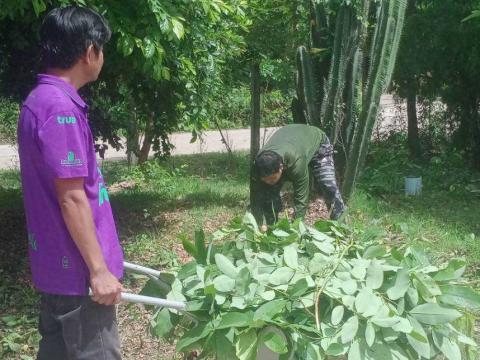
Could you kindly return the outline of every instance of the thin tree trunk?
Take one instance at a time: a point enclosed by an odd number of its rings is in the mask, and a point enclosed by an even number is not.
[[[419,159],[421,156],[421,147],[420,143],[418,127],[417,106],[417,98],[415,88],[414,86],[409,86],[407,97],[407,108],[408,130],[408,143],[409,151],[411,159]]]
[[[260,149],[260,124],[261,120],[260,107],[261,100],[260,77],[260,63],[256,61],[251,64],[251,133],[250,152],[251,172],[250,189],[254,189],[253,182],[253,164],[254,160]],[[250,193],[250,203],[254,205],[254,199],[255,195],[252,190]]]
[[[142,164],[148,160],[148,156],[150,152],[151,147],[153,138],[153,115],[154,117],[153,113],[150,118],[147,121],[145,128],[144,138],[142,146],[140,150],[138,160],[138,164]]]

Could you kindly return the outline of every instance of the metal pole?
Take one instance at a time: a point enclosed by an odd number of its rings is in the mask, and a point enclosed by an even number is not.
[[[186,304],[181,302],[168,300],[152,297],[140,295],[129,293],[122,293],[121,296],[122,300],[124,301],[136,303],[140,303],[144,304],[170,308],[183,311],[186,309]]]
[[[134,264],[128,262],[124,262],[124,268],[127,270],[141,274],[154,276],[154,277],[158,278],[159,277],[161,272],[157,270],[151,269],[140,265]]]

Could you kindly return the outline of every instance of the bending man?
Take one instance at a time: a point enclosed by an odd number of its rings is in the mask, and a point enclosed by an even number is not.
[[[264,215],[267,224],[272,224],[278,220],[278,213],[282,211],[283,205],[280,196],[280,190],[285,182],[293,183],[295,218],[304,218],[308,203],[310,183],[310,172],[313,173],[313,177],[318,190],[323,194],[333,220],[337,220],[346,209],[336,182],[333,158],[333,148],[324,132],[316,127],[300,124],[286,125],[275,132],[258,154],[254,163],[254,181],[251,189],[253,201],[252,210],[258,224],[262,224]]]

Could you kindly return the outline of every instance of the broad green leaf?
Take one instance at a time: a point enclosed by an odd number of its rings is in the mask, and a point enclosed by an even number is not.
[[[121,36],[118,41],[117,48],[125,57],[131,55],[134,49],[135,43],[133,38],[129,36]]]
[[[154,280],[156,279],[149,279],[142,290],[141,290],[139,294],[142,295],[156,297],[165,298],[169,291],[168,288],[164,288],[163,286],[159,286],[159,284]]]
[[[322,252],[328,255],[329,255],[335,252],[335,248],[333,244],[331,242],[325,241],[313,241],[312,243]]]
[[[367,269],[369,266],[371,262],[369,260],[361,259],[356,259],[352,260],[353,266],[353,268],[350,272],[351,276],[356,279],[359,280],[365,280],[366,272],[367,274]]]
[[[344,354],[348,351],[349,347],[349,345],[345,344],[333,343],[329,345],[326,351],[325,350],[326,355],[335,356],[339,356]]]
[[[355,301],[355,307],[359,313],[366,317],[374,316],[379,310],[382,305],[381,299],[375,294],[374,294],[370,288],[363,288],[357,295]]]
[[[355,297],[350,295],[345,295],[341,297],[342,301],[342,302],[348,309],[353,311],[354,301],[355,303]]]
[[[294,274],[294,270],[288,267],[280,267],[275,270],[271,275],[270,273],[269,279],[270,283],[274,285],[279,285],[288,284],[289,282],[292,278]]]
[[[203,231],[204,230],[199,230],[195,231],[195,246],[198,254],[196,259],[198,263],[202,264],[206,264],[207,262],[207,247],[205,241],[205,235]]]
[[[348,295],[352,295],[358,290],[357,283],[355,280],[351,279],[352,280],[342,281],[341,283],[341,287],[344,292]]]
[[[466,263],[464,259],[452,259],[446,268],[438,272],[434,277],[434,281],[444,281],[457,280],[462,276],[466,269]]]
[[[268,321],[272,320],[274,316],[283,311],[287,303],[287,301],[283,299],[278,299],[266,303],[259,307],[255,312],[253,320],[255,321],[259,320]]]
[[[239,295],[244,295],[248,292],[251,281],[250,271],[249,271],[248,267],[245,267],[240,270],[236,279],[236,289]]]
[[[398,271],[395,282],[394,286],[387,290],[387,294],[390,299],[393,300],[397,300],[404,296],[408,289],[410,285],[410,280],[408,270],[404,268],[403,268]]]
[[[310,273],[312,276],[322,272],[325,270],[329,263],[328,259],[329,258],[324,255],[320,253],[315,253],[310,261],[308,265],[308,269]]]
[[[269,301],[273,300],[275,297],[275,292],[273,290],[269,290],[261,293],[260,295],[264,300]]]
[[[361,346],[360,342],[358,339],[354,340],[348,352],[348,360],[364,360],[365,358],[365,350],[364,346]]]
[[[412,332],[413,330],[413,328],[409,320],[405,318],[400,317],[398,323],[392,326],[392,329],[396,331],[408,334]]]
[[[180,236],[184,250],[190,255],[195,258],[197,258],[198,252],[197,254],[197,250],[193,243],[185,236]]]
[[[374,344],[375,340],[375,329],[371,322],[367,322],[365,333],[365,339],[368,346],[370,347]]]
[[[215,302],[219,305],[223,305],[225,302],[227,298],[226,295],[220,293],[216,293],[218,294],[215,294]]]
[[[195,261],[191,261],[183,265],[177,275],[177,278],[180,280],[184,280],[191,276],[195,275],[196,273],[196,269],[197,265]]]
[[[457,344],[449,338],[445,336],[440,332],[434,329],[432,332],[432,336],[435,344],[438,349],[443,353],[448,360],[462,360],[461,356],[461,352]]]
[[[156,313],[153,318],[152,323],[151,331],[154,336],[161,337],[165,337],[171,333],[174,327],[174,325],[171,318],[172,314],[170,312],[167,308],[163,308]]]
[[[390,327],[385,327],[381,329],[381,333],[384,341],[389,343],[393,343],[398,340],[399,336],[400,338],[400,334],[399,332],[394,330]]]
[[[343,324],[341,332],[341,340],[343,344],[349,343],[350,342],[354,339],[357,333],[359,325],[359,321],[357,316],[355,315],[351,317]]]
[[[180,40],[183,38],[185,30],[183,25],[178,19],[172,18],[171,21],[173,29],[172,29],[177,39]]]
[[[413,246],[408,248],[405,252],[405,256],[412,260],[411,267],[415,267],[418,266],[422,267],[426,267],[431,265],[427,255],[426,254],[424,250],[417,246]]]
[[[186,299],[182,292],[182,286],[181,281],[177,279],[172,283],[171,287],[171,291],[167,294],[166,298],[169,300],[184,302],[186,301]]]
[[[473,312],[480,312],[480,294],[476,292],[472,289],[468,287],[464,286],[452,285],[445,285],[440,287],[442,294],[439,298],[439,301],[444,304],[458,307],[463,309],[467,309]]]
[[[333,310],[331,314],[331,321],[332,325],[336,326],[337,325],[342,321],[344,314],[344,312],[345,308],[341,305],[337,305]]]
[[[303,278],[299,280],[291,287],[287,291],[289,295],[295,298],[303,295],[308,291],[309,287],[309,285],[307,279]]]
[[[247,304],[244,297],[234,296],[232,298],[231,305],[229,305],[233,308],[236,308],[242,310],[246,308],[247,306]]]
[[[271,331],[262,336],[262,340],[266,347],[270,349],[272,351],[279,354],[284,354],[288,352],[288,350],[286,342],[284,338],[274,331]]]
[[[246,327],[250,326],[253,320],[253,312],[250,311],[245,313],[235,312],[229,312],[221,315],[220,323],[216,327],[216,329],[224,329],[233,328]]]
[[[398,315],[402,316],[405,310],[405,298],[400,298],[397,304],[397,311]]]
[[[216,290],[222,292],[228,292],[232,291],[235,287],[235,280],[225,275],[220,275],[213,280],[213,283]]]
[[[321,231],[309,226],[308,228],[308,232],[309,232],[313,239],[319,242],[323,242],[332,243],[335,239]]]
[[[297,269],[298,267],[298,256],[297,251],[298,251],[296,247],[292,245],[288,245],[290,246],[284,247],[284,259],[285,265],[293,269]]]
[[[310,343],[307,344],[306,355],[306,356],[305,360],[323,360],[324,358],[321,351],[320,346],[317,345],[310,342]]]
[[[407,299],[411,307],[416,307],[414,306],[418,305],[419,297],[417,289],[410,287],[407,291]]]
[[[418,282],[417,288],[420,294],[425,301],[430,302],[434,302],[436,296],[441,295],[441,291],[435,281],[429,275],[422,273],[416,272],[414,275]]]
[[[253,231],[254,229],[255,234],[259,234],[260,233],[259,230],[258,225],[256,221],[254,216],[249,212],[246,212],[244,216],[242,221],[244,225],[245,225],[249,226]]]
[[[457,339],[458,337],[458,341],[462,343],[473,347],[476,348],[478,347],[478,344],[471,338],[462,334],[458,334]]]
[[[390,328],[397,324],[400,321],[398,316],[384,317],[375,317],[377,316],[373,317],[372,316],[371,320],[374,324],[383,328]]]
[[[386,251],[384,246],[378,245],[372,245],[366,249],[363,255],[363,258],[368,259],[372,259],[381,257],[386,254]]]
[[[239,360],[255,360],[257,349],[257,334],[255,329],[250,329],[249,331],[241,333],[238,337],[236,344],[236,355]]]
[[[453,321],[459,318],[462,314],[456,310],[431,303],[427,303],[425,304],[419,305],[411,310],[410,313],[413,317],[422,323],[432,325],[437,325],[442,324]]]
[[[229,338],[228,331],[216,331],[214,337],[215,335],[215,345],[217,349],[221,349],[221,351],[217,351],[216,356],[216,360],[237,360],[236,354],[235,352],[235,348],[233,344],[233,338],[231,341]]]
[[[426,332],[422,326],[414,317],[408,316],[413,328],[413,333],[407,334],[407,338],[408,342],[417,353],[418,355],[427,359],[431,359],[431,353],[430,346]]]
[[[155,53],[155,48],[156,50],[155,44],[150,37],[149,38],[148,36],[143,39],[143,43],[142,44],[141,49],[145,58],[151,58]]]
[[[276,229],[272,231],[272,234],[276,236],[277,237],[288,237],[290,234],[287,232],[283,230],[279,229]]]
[[[378,263],[376,260],[373,260],[367,270],[366,284],[369,288],[373,289],[377,289],[381,287],[383,283],[384,277],[383,269],[382,268]]]
[[[44,1],[42,0],[32,0],[32,3],[34,10],[36,16],[39,17],[40,14],[46,10],[46,5]]]
[[[183,352],[183,350],[200,340],[205,338],[213,332],[213,327],[211,323],[201,323],[185,333],[179,341],[177,342],[176,349],[179,352]]]
[[[230,259],[225,256],[222,254],[217,253],[216,255],[215,253],[215,262],[220,271],[224,274],[232,279],[236,279],[239,271],[230,260]]]

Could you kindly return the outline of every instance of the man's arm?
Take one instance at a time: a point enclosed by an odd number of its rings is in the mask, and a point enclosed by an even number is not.
[[[72,238],[80,252],[90,272],[90,285],[93,292],[93,300],[101,304],[110,305],[120,302],[120,294],[123,288],[118,280],[108,269],[99,244],[97,238],[92,213],[89,202],[84,189],[84,178],[71,178],[69,179],[56,179],[55,184],[58,200],[64,221]]]

